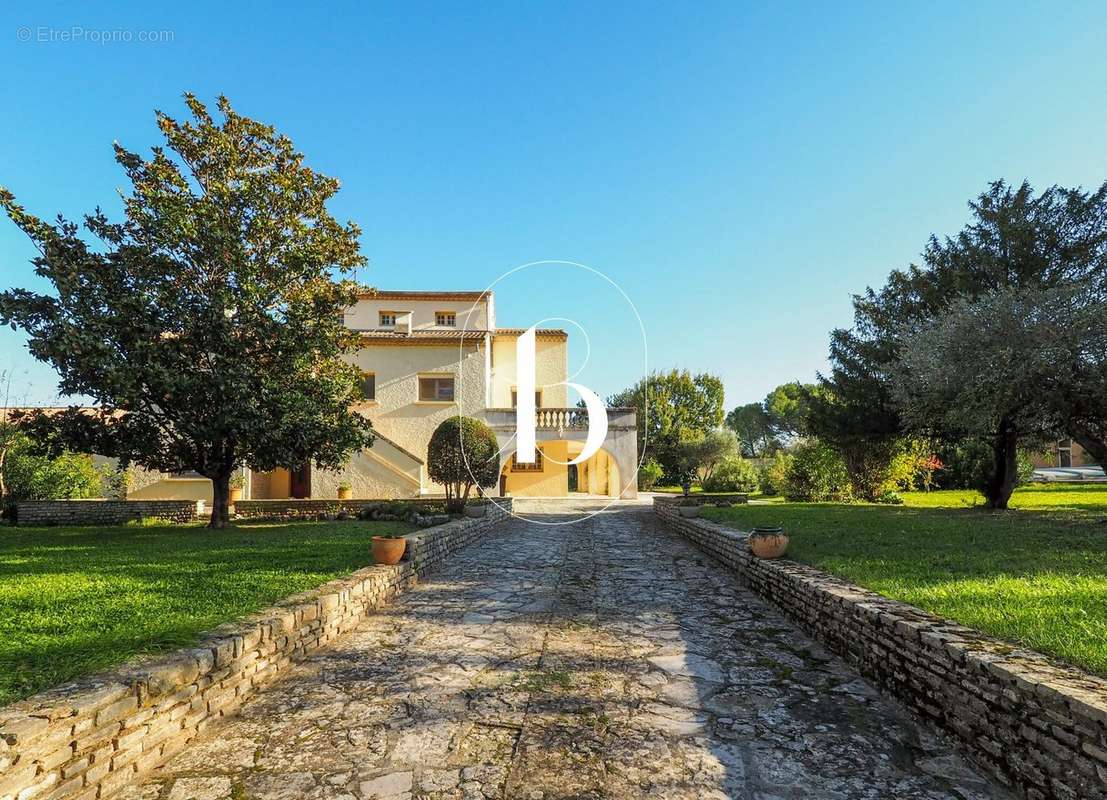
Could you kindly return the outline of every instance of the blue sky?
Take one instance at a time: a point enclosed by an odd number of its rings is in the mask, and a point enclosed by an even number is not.
[[[123,178],[111,155],[113,139],[141,152],[158,142],[152,110],[183,114],[183,90],[210,100],[224,92],[241,112],[272,123],[292,137],[312,165],[344,182],[331,210],[362,225],[367,282],[390,289],[483,288],[514,266],[546,258],[582,262],[611,276],[636,303],[647,331],[649,367],[709,370],[724,378],[728,407],[760,398],[779,382],[810,379],[824,367],[828,330],[850,322],[849,296],[917,258],[930,232],[955,232],[966,219],[965,203],[993,178],[1091,186],[1107,179],[1107,13],[1093,4],[936,3],[932,4],[461,4],[194,4],[158,9],[147,3],[14,5],[0,11],[0,50],[6,70],[0,89],[0,180],[35,214],[76,216],[99,205],[114,212]],[[588,329],[594,353],[578,379],[605,396],[642,376],[642,344],[630,313],[615,294],[575,273],[534,270],[497,288],[500,324],[522,326],[546,316],[573,317]],[[19,333],[0,332],[0,365],[16,368],[16,391],[29,402],[53,401],[53,374],[27,356]],[[0,221],[0,287],[43,287],[30,272],[31,245],[7,220]],[[172,32],[168,43],[61,41],[75,25],[87,30]]]

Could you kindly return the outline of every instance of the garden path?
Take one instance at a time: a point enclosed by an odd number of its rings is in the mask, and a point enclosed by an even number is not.
[[[325,650],[292,668],[288,676],[246,704],[240,715],[214,727],[143,784],[124,791],[124,800],[373,800],[438,800],[636,798],[781,800],[785,798],[974,800],[1008,797],[949,746],[784,619],[778,612],[738,585],[732,574],[659,525],[647,505],[626,503],[571,526],[513,520],[455,556],[449,566]],[[531,504],[539,519],[556,523],[566,506]]]

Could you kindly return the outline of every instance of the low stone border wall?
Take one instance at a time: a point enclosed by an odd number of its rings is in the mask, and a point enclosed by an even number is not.
[[[345,513],[355,515],[368,505],[397,504],[417,508],[429,506],[444,506],[445,499],[417,499],[383,500],[361,499],[342,500],[334,499],[259,499],[257,500],[239,500],[234,505],[235,515],[241,518],[262,519],[292,519],[314,517],[321,515]]]
[[[768,561],[751,556],[746,534],[703,519],[680,517],[671,498],[655,498],[654,511],[667,525],[695,543],[702,550],[735,570],[749,587],[778,606],[809,633],[856,667],[859,671],[926,718],[958,737],[979,764],[1032,800],[1102,800],[1107,797],[1107,681],[1050,660],[1036,652],[1016,648],[981,633],[833,577],[814,568],[786,560]]]
[[[375,565],[287,600],[244,621],[220,626],[193,647],[61,687],[0,709],[0,800],[84,800],[104,800],[180,751],[189,741],[219,718],[235,713],[246,699],[276,678],[297,659],[321,647],[356,626],[362,618],[403,591],[424,574],[509,515],[510,500],[503,510],[492,506],[484,517],[463,519],[408,535],[408,559],[395,566]]]
[[[24,501],[16,503],[16,524],[24,525],[115,525],[146,518],[178,523],[196,521],[203,503],[187,500],[130,500],[80,499],[75,500]]]

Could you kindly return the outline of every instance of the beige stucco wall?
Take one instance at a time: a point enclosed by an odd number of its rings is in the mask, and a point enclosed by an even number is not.
[[[535,353],[535,387],[542,391],[542,406],[553,408],[563,408],[569,405],[567,387],[554,385],[567,379],[568,348],[566,339],[540,338],[536,338]],[[517,335],[493,335],[491,359],[492,371],[490,408],[511,408],[511,391],[518,384],[516,361]]]
[[[550,458],[562,462],[569,461],[567,441],[549,441],[540,443],[539,448],[545,457],[543,461],[543,468],[541,472],[512,472],[510,463],[511,453],[505,455],[502,472],[506,477],[506,493],[513,496],[550,497],[562,497],[568,493],[568,472],[564,463],[554,463]],[[489,493],[496,494],[495,488]]]
[[[453,311],[456,315],[456,330],[465,329],[479,331],[489,330],[491,326],[487,307],[484,301],[475,302],[470,300],[415,300],[405,299],[362,299],[354,306],[346,311],[345,320],[347,327],[357,330],[379,329],[379,312],[386,311],[401,313],[412,312],[412,328],[417,329],[436,329],[435,313],[439,311]]]
[[[383,345],[364,347],[354,358],[359,369],[376,373],[376,402],[361,404],[356,408],[369,417],[375,429],[407,451],[425,462],[430,437],[441,422],[456,414],[480,417],[485,407],[485,348],[483,344],[466,344],[463,349],[456,345]],[[418,380],[421,375],[452,375],[455,380],[455,402],[423,402],[418,400]],[[423,492],[439,493],[442,489],[423,480]],[[390,449],[382,448],[379,452],[381,456],[395,462]],[[402,459],[397,463],[402,468]]]
[[[378,437],[372,447],[353,456],[344,468],[338,471],[327,471],[316,468],[312,471],[311,497],[315,499],[337,498],[339,484],[346,480],[350,485],[354,499],[403,498],[420,496],[422,488],[422,464],[383,439]]]
[[[213,493],[211,481],[205,478],[167,478],[163,477],[139,488],[130,490],[126,499],[135,500],[179,500],[202,501],[210,505],[213,500]]]

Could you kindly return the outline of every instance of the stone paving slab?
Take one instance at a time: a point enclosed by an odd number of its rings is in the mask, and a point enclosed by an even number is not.
[[[554,526],[512,520],[454,557],[450,565],[331,647],[307,660],[148,779],[118,796],[127,800],[562,800],[661,798],[770,800],[884,798],[980,800],[1009,797],[954,750],[737,583],[733,575],[660,526],[647,505],[621,504],[582,523]],[[557,506],[533,506],[549,522]]]

